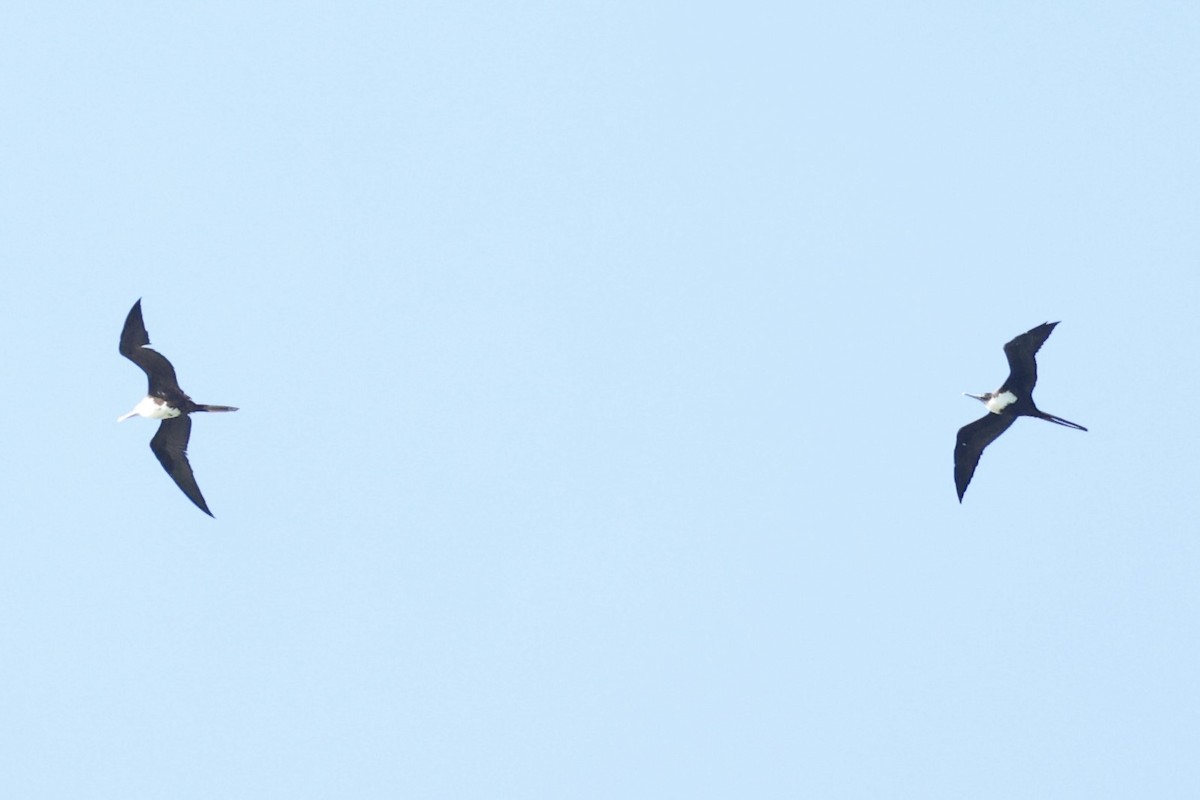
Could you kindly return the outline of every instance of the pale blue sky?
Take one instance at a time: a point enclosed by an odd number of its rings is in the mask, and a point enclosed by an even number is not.
[[[1200,689],[1197,683],[1200,538],[1194,397],[1200,296],[1200,10],[1192,3],[426,3],[21,4],[0,10],[0,127],[3,380],[0,584],[0,763],[6,796],[37,798],[1064,798],[1193,797],[1200,793]],[[116,353],[120,324],[140,296],[149,333],[196,401],[241,406],[237,414],[196,419],[191,457],[215,521],[172,486],[148,449],[153,422],[114,423],[145,391],[143,374]],[[995,389],[1006,375],[1002,343],[1044,320],[1063,320],[1042,351],[1039,405],[1090,428],[1089,433],[1021,420],[987,452],[961,507],[951,478],[954,432],[983,410],[960,393]]]

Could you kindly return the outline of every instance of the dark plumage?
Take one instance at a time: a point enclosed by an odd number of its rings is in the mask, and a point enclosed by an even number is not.
[[[1088,430],[1077,424],[1041,411],[1035,406],[1032,395],[1037,379],[1036,354],[1059,322],[1042,324],[1014,338],[1005,345],[1004,349],[1010,368],[1009,376],[999,390],[981,395],[966,395],[982,401],[990,409],[985,416],[961,428],[958,432],[955,450],[955,483],[960,503],[976,469],[983,450],[1011,426],[1018,416],[1031,416],[1083,431]]]
[[[118,418],[119,422],[136,415],[161,420],[159,429],[151,441],[150,447],[166,471],[190,500],[206,514],[213,516],[200,491],[187,456],[187,448],[191,431],[191,422],[189,414],[197,412],[236,412],[236,407],[197,404],[179,387],[173,366],[164,356],[149,347],[149,337],[144,325],[139,298],[128,314],[120,337],[119,352],[139,366],[148,376],[148,395],[130,412]]]

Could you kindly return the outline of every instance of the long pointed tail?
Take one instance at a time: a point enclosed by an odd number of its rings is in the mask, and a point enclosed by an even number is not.
[[[1064,419],[1044,412],[1040,412],[1039,418],[1061,425],[1071,428],[1083,431],[1088,431],[1086,427],[1077,424]]]
[[[197,404],[194,411],[199,412],[229,412],[238,411],[237,407],[224,406],[220,405],[213,405]]]

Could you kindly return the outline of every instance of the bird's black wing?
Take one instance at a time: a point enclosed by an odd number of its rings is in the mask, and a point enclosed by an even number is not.
[[[1017,417],[1007,414],[988,413],[983,417],[963,427],[958,431],[954,457],[955,468],[954,473],[957,492],[960,503],[972,478],[984,449],[1012,425]]]
[[[1030,395],[1037,381],[1037,369],[1035,355],[1059,322],[1042,324],[1014,338],[1005,345],[1004,349],[1010,368],[1010,373],[1001,391],[1012,390],[1018,397],[1025,398]]]
[[[187,445],[190,437],[191,419],[186,414],[177,417],[163,420],[150,444],[152,450],[166,471],[189,499],[208,515],[213,517],[200,491],[187,457]]]
[[[170,397],[177,393],[181,394],[173,367],[166,357],[149,347],[149,337],[144,325],[139,299],[130,310],[123,328],[119,345],[119,352],[139,366],[148,376],[148,394],[165,398]]]

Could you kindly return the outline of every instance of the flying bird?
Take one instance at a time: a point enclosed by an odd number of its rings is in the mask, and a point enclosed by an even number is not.
[[[982,401],[990,413],[958,430],[954,457],[955,465],[954,478],[960,503],[972,478],[984,449],[1010,427],[1018,416],[1034,417],[1086,432],[1085,427],[1039,410],[1034,403],[1032,393],[1037,380],[1036,354],[1059,322],[1042,324],[1014,338],[1005,345],[1004,349],[1010,368],[1009,376],[1001,387],[995,391],[979,395],[963,394]]]
[[[119,343],[119,352],[140,367],[148,377],[148,393],[130,412],[117,418],[118,423],[135,416],[163,420],[149,445],[165,470],[189,499],[206,514],[213,516],[200,491],[187,456],[187,448],[191,431],[190,414],[196,412],[231,412],[239,409],[228,406],[197,404],[180,388],[173,367],[166,357],[149,347],[149,337],[144,325],[140,298],[130,310],[124,324]]]

